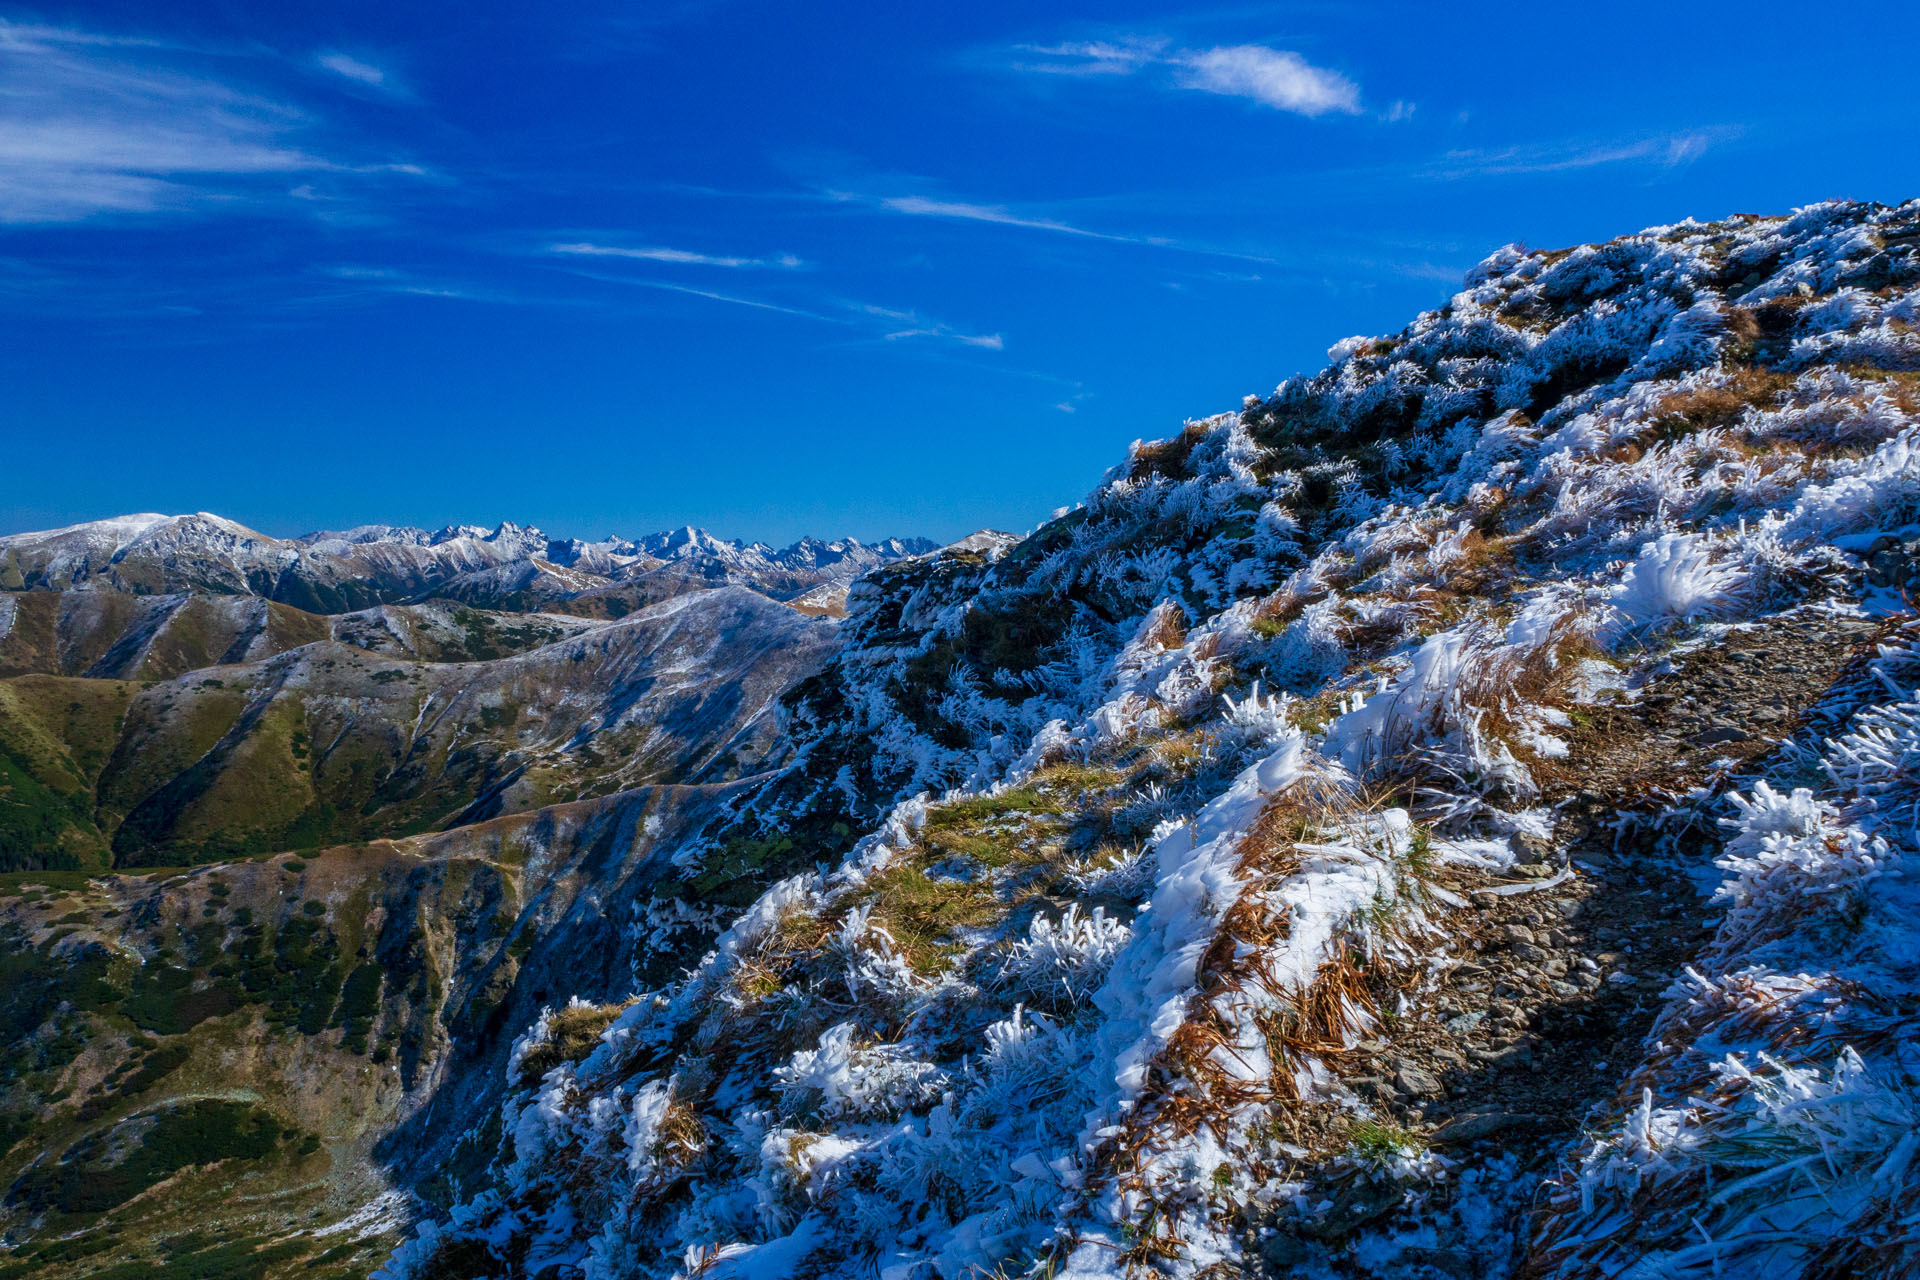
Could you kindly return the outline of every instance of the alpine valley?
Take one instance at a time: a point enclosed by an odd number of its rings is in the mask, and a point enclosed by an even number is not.
[[[1301,1276],[1375,1279],[1920,1276],[1920,624],[1906,593],[1920,588],[1920,207],[1831,202],[1781,216],[1684,222],[1570,250],[1501,249],[1399,333],[1337,341],[1325,368],[1131,449],[1083,502],[1023,537],[743,545],[694,531],[582,543],[523,528],[361,528],[280,541],[214,516],[130,516],[0,542],[0,1278],[515,1280]]]

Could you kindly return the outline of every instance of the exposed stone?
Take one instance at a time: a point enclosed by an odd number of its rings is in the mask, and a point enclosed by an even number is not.
[[[1295,1235],[1279,1230],[1273,1230],[1260,1240],[1258,1248],[1260,1257],[1269,1265],[1279,1268],[1289,1268],[1309,1260],[1313,1248]]]
[[[1395,1081],[1402,1093],[1417,1098],[1440,1097],[1445,1092],[1439,1080],[1429,1072],[1417,1065],[1409,1062],[1403,1062],[1396,1071]]]
[[[1508,1069],[1531,1064],[1533,1057],[1532,1048],[1525,1042],[1497,1050],[1470,1050],[1470,1056],[1480,1063],[1500,1069]]]
[[[1539,1124],[1542,1118],[1534,1114],[1488,1110],[1464,1113],[1453,1117],[1432,1134],[1435,1142],[1450,1143],[1473,1141],[1508,1129]]]

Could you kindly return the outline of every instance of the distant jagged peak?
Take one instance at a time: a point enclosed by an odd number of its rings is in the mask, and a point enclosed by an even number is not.
[[[437,544],[461,539],[482,540],[487,539],[488,531],[485,526],[468,524],[446,526],[431,535],[432,544]]]
[[[737,541],[719,538],[702,528],[688,525],[676,529],[648,534],[636,540],[640,549],[657,558],[667,560],[689,558],[702,555],[730,558],[753,549],[747,544]]]
[[[315,531],[300,535],[291,541],[310,547],[332,544],[345,546],[378,543],[424,546],[432,545],[437,537],[435,533],[417,527],[368,524],[341,530]]]
[[[890,537],[868,544],[854,537],[821,538],[808,535],[781,549],[764,542],[724,538],[693,525],[647,534],[635,539],[611,532],[599,539],[552,538],[537,526],[504,519],[491,526],[472,523],[449,524],[439,528],[371,523],[336,529],[317,530],[285,538],[265,534],[215,512],[177,514],[147,512],[123,514],[45,530],[32,530],[0,535],[0,545],[65,541],[128,543],[157,536],[205,534],[242,538],[263,544],[285,544],[307,548],[380,544],[431,547],[462,541],[526,548],[526,553],[565,562],[569,553],[591,552],[670,559],[699,555],[730,557],[751,553],[773,561],[829,562],[865,551],[883,559],[924,553],[938,546],[930,539]]]

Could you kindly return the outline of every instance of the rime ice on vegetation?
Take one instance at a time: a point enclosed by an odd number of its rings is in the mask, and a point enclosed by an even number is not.
[[[1451,921],[1477,908],[1430,883],[1448,860],[1503,867],[1583,704],[1631,698],[1667,647],[1710,628],[1794,609],[1884,612],[1898,602],[1864,584],[1861,558],[1920,523],[1920,208],[1831,203],[1781,217],[1681,224],[1563,253],[1504,248],[1469,274],[1464,290],[1396,335],[1339,341],[1329,367],[1132,452],[1082,504],[994,558],[962,552],[882,568],[854,585],[837,658],[790,708],[797,752],[756,816],[777,826],[841,796],[879,802],[880,816],[837,863],[799,868],[728,918],[662,905],[637,934],[717,933],[704,960],[610,1019],[591,1050],[510,1093],[493,1184],[405,1249],[386,1274],[413,1277],[456,1238],[533,1273],[561,1261],[589,1276],[1118,1276],[1146,1268],[1187,1277],[1245,1257],[1247,1224],[1295,1203],[1313,1161],[1392,1188],[1433,1239],[1508,1230],[1537,1275],[1615,1277],[1636,1260],[1663,1276],[1812,1275],[1837,1240],[1869,1241],[1889,1274],[1917,1274],[1920,902],[1905,871],[1920,840],[1920,660],[1896,644],[1879,659],[1877,700],[1728,801],[1714,939],[1675,988],[1617,1110],[1566,1158],[1537,1217],[1487,1168],[1465,1176],[1423,1150],[1307,1152],[1276,1135],[1275,1108],[1319,1100],[1365,1124],[1373,1110],[1324,1067],[1325,1055],[1392,1032],[1374,978],[1444,963]]]

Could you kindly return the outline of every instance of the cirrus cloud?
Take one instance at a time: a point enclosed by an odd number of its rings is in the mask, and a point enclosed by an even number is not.
[[[336,74],[369,87],[388,88],[388,76],[381,68],[346,54],[336,52],[324,54],[316,59],[317,65]]]
[[[104,215],[229,211],[289,200],[288,184],[299,176],[424,175],[417,165],[382,161],[357,162],[336,158],[342,146],[318,117],[295,105],[233,83],[213,71],[234,58],[144,39],[0,21],[0,223],[66,223]]]
[[[1120,77],[1157,70],[1167,86],[1244,99],[1311,118],[1331,113],[1358,114],[1362,111],[1358,84],[1339,72],[1313,65],[1297,52],[1250,44],[1191,49],[1173,48],[1167,40],[1143,38],[1119,41],[1072,42],[1049,46],[1020,46],[1020,51],[1041,59],[1015,64],[1018,70],[1056,75]]]
[[[571,256],[628,259],[683,265],[711,266],[732,269],[768,268],[794,270],[806,265],[803,260],[789,253],[760,257],[718,255],[661,246],[632,247],[584,242],[567,242],[548,245],[548,252]]]

